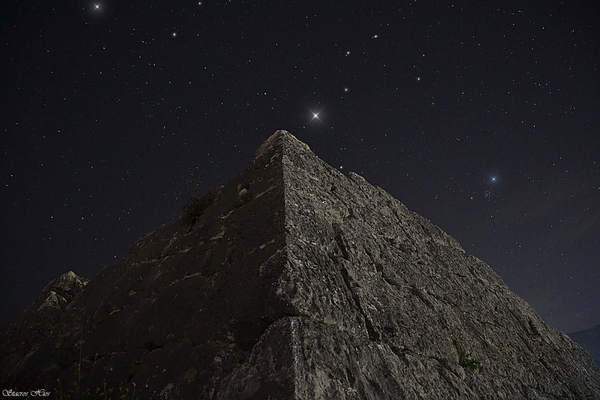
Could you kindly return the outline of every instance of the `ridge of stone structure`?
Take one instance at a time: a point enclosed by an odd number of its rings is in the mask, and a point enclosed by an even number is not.
[[[319,159],[307,146],[286,131],[277,131],[262,144],[248,167],[228,183],[203,198],[203,209],[189,226],[183,219],[164,225],[140,239],[119,263],[105,267],[88,282],[69,272],[51,283],[32,306],[0,332],[0,387],[25,391],[40,388],[67,398],[222,399],[600,399],[600,370],[589,355],[563,333],[548,326],[527,303],[515,295],[487,264],[465,253],[455,239],[355,173],[344,175]]]

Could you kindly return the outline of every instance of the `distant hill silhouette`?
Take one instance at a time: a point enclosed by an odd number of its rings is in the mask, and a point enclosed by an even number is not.
[[[591,355],[594,360],[596,364],[600,365],[600,324],[586,330],[575,332],[568,335]]]

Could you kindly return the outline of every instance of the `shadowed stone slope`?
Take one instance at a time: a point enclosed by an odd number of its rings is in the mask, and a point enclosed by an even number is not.
[[[249,167],[211,196],[212,202],[191,227],[180,221],[162,226],[139,241],[120,263],[106,267],[62,308],[53,328],[42,338],[25,328],[44,316],[31,308],[1,332],[1,387],[24,389],[47,385],[49,390],[77,395],[109,392],[113,399],[125,394],[147,399],[600,399],[600,371],[588,354],[561,332],[547,326],[528,304],[512,293],[492,269],[474,256],[467,256],[456,241],[426,219],[408,210],[404,205],[353,172],[345,176],[316,157],[307,146],[285,131],[277,131],[259,149]],[[27,350],[14,337],[15,328],[30,341]]]

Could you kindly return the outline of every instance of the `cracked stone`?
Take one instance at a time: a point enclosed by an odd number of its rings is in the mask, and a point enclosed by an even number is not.
[[[45,387],[52,392],[78,392],[107,387],[120,395],[135,389],[137,398],[152,399],[497,399],[600,399],[600,370],[585,351],[561,332],[547,325],[527,303],[511,292],[498,275],[482,261],[466,253],[455,239],[355,173],[344,175],[319,159],[308,147],[286,131],[278,131],[264,142],[248,167],[226,185],[215,190],[210,205],[190,224],[180,220],[157,228],[137,242],[120,263],[105,267],[89,282],[69,272],[51,283],[33,305],[0,332],[0,387]]]

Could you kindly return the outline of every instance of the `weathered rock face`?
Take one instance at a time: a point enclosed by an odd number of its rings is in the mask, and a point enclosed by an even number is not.
[[[0,387],[6,388],[4,383],[6,378],[11,377],[15,380],[22,378],[27,379],[28,371],[25,367],[30,357],[36,353],[42,340],[47,337],[59,334],[60,330],[60,321],[68,307],[77,294],[81,292],[88,282],[86,278],[81,278],[71,271],[69,271],[49,283],[35,302],[27,309],[21,315],[18,319],[8,324],[0,333]],[[37,385],[34,389],[40,389]]]
[[[285,131],[278,131],[261,146],[250,166],[219,191],[192,227],[179,222],[163,226],[140,240],[121,262],[105,268],[70,302],[46,337],[32,339],[29,353],[18,347],[10,326],[2,332],[0,386],[21,389],[45,385],[51,392],[108,393],[115,399],[124,394],[151,399],[600,399],[600,371],[589,355],[564,334],[546,325],[530,306],[511,292],[490,267],[473,256],[466,256],[457,241],[357,174],[343,175],[317,158],[307,146]],[[30,308],[14,325],[37,316]]]

